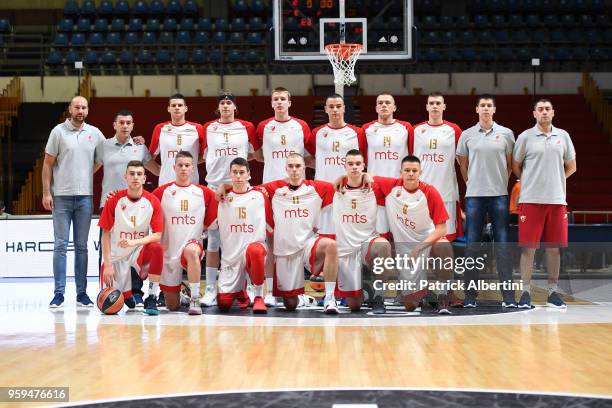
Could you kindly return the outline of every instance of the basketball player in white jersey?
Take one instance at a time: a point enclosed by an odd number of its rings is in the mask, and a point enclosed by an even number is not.
[[[459,191],[455,169],[456,155],[456,147],[462,132],[458,125],[443,119],[443,113],[446,108],[443,95],[438,92],[428,95],[426,107],[428,114],[428,121],[414,126],[409,142],[409,149],[413,155],[420,159],[422,173],[421,180],[434,186],[439,192],[445,204],[449,218],[446,225],[447,240],[452,241],[458,236],[463,235],[459,203]],[[448,245],[436,245],[434,252],[437,256],[446,257],[452,257],[452,247]],[[462,306],[462,301],[451,292],[449,293],[451,306]]]
[[[125,176],[128,188],[120,191],[107,200],[99,221],[99,226],[103,229],[102,236],[102,245],[103,261],[100,274],[101,284],[119,289],[126,299],[131,299],[132,295],[131,268],[135,268],[138,274],[144,279],[148,276],[151,282],[159,282],[162,271],[163,249],[159,243],[164,227],[161,207],[158,199],[152,194],[143,190],[143,185],[146,179],[145,168],[141,161],[130,161],[127,165]],[[150,296],[144,301],[144,313],[152,315],[159,315],[154,294]]]
[[[239,156],[245,159],[251,159],[255,150],[259,149],[255,133],[255,128],[253,123],[235,118],[238,112],[236,98],[230,91],[222,91],[218,96],[218,102],[217,113],[219,118],[204,124],[204,134],[203,151],[207,174],[206,179],[208,187],[215,191],[222,184],[231,182],[229,171],[231,161]],[[218,230],[210,230],[208,236],[206,259],[206,288],[203,300],[203,306],[211,306],[217,303],[217,294],[216,283],[219,265],[220,236]]]
[[[164,272],[160,286],[163,291],[167,308],[172,311],[177,310],[180,306],[180,289],[182,280],[183,270],[187,271],[191,297],[188,313],[193,316],[202,314],[200,299],[201,260],[204,254],[201,238],[204,229],[212,226],[216,218],[216,207],[213,192],[206,187],[191,182],[191,177],[194,171],[194,159],[188,151],[181,151],[176,155],[174,168],[175,174],[175,181],[158,187],[153,193],[160,201],[164,216],[165,231],[162,237],[162,244],[164,248]]]
[[[199,182],[199,175],[197,169],[197,165],[198,159],[202,156],[202,152],[204,137],[202,126],[197,123],[186,121],[186,113],[188,109],[185,101],[185,97],[181,94],[175,94],[170,96],[167,110],[170,115],[171,120],[166,122],[159,123],[154,129],[149,149],[152,156],[151,162],[147,163],[147,168],[155,174],[159,171],[159,181],[158,185],[166,184],[175,180],[174,161],[176,154],[180,151],[189,151],[195,159],[195,170],[191,176],[191,180],[194,184]],[[158,170],[152,162],[158,157],[156,156],[160,156],[161,162],[161,168]]]
[[[376,99],[376,111],[378,115],[378,119],[362,126],[366,137],[368,149],[367,155],[368,173],[374,176],[395,177],[400,170],[400,165],[402,158],[408,155],[408,146],[409,136],[412,130],[412,125],[408,122],[398,120],[393,117],[397,109],[394,98],[390,93],[380,93]]]
[[[306,152],[305,146],[310,136],[310,128],[303,120],[290,116],[289,111],[291,104],[291,94],[286,88],[278,87],[271,92],[271,105],[275,115],[259,123],[256,130],[257,141],[260,147],[255,153],[255,159],[264,163],[263,178],[263,183],[286,178],[285,166],[287,157],[290,153],[296,152],[304,156],[307,164],[313,160],[312,156]],[[272,294],[273,274],[273,257],[269,255],[266,259],[266,295],[264,299],[267,306],[276,306],[276,301]],[[268,244],[272,252],[273,249],[272,236],[268,236]]]

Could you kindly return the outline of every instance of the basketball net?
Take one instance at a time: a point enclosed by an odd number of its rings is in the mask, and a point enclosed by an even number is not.
[[[333,67],[334,79],[334,84],[339,85],[337,86],[344,85],[349,86],[356,82],[355,71],[356,62],[362,50],[363,46],[360,44],[330,44],[325,46],[325,50],[329,60]]]

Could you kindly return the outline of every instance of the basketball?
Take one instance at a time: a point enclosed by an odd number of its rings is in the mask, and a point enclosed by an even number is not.
[[[314,276],[314,275],[310,277],[310,286],[312,290],[319,292],[324,292],[325,290],[325,280],[323,276]]]
[[[105,314],[110,315],[115,314],[121,310],[124,304],[124,299],[122,293],[118,290],[114,288],[110,287],[111,288],[106,288],[101,291],[100,292],[97,297],[97,305],[100,310]]]

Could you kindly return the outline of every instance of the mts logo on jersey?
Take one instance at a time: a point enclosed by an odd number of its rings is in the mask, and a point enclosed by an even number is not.
[[[185,213],[181,215],[172,215],[170,221],[172,225],[196,225],[196,217],[188,215],[189,209],[189,200],[183,199],[185,200],[180,200],[180,212]]]
[[[215,156],[216,157],[217,157],[238,156],[239,152],[238,148],[227,146],[229,147],[220,148],[216,148],[214,152]]]
[[[230,224],[230,232],[235,233],[252,233],[256,231],[254,225],[244,222],[241,224]],[[246,207],[238,207],[237,209],[238,215],[238,219],[243,220],[247,220],[247,211]]]
[[[297,208],[295,209],[286,209],[284,212],[284,217],[287,218],[305,218],[309,217],[309,210],[307,209]],[[293,197],[292,198],[292,204],[297,205],[301,204],[300,203],[300,198],[299,196],[295,196]]]
[[[420,159],[423,162],[428,162],[443,163],[445,160],[444,154],[434,152],[432,153],[422,153]],[[438,147],[438,139],[432,137],[429,141],[429,150],[436,150]]]
[[[356,211],[354,214],[343,214],[342,217],[342,223],[355,224],[366,224],[368,221],[366,215],[357,213]]]
[[[416,223],[408,218],[409,217],[398,215],[400,214],[396,214],[396,220],[401,224],[413,230],[417,229],[416,228]]]

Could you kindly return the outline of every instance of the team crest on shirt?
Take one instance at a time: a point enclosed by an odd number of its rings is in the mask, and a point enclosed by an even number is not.
[[[89,133],[87,138],[90,142],[92,139],[92,135],[90,134]]]
[[[559,144],[557,145],[561,144],[561,141],[559,140],[558,139],[556,144]]]
[[[219,128],[218,127],[216,124],[215,126],[213,126],[212,130],[215,131]]]
[[[499,140],[500,139],[500,135],[498,133],[496,136],[496,140]]]
[[[121,210],[124,211],[126,208],[127,207],[126,204],[122,204],[121,206]]]
[[[270,128],[272,132],[274,132],[276,127],[277,126],[271,126],[271,128]]]
[[[399,190],[396,194],[396,196],[398,199],[401,195],[401,193]]]
[[[520,216],[520,220],[521,222],[525,222],[526,220],[526,216],[522,215],[524,216]]]
[[[172,132],[172,128],[169,124],[166,128],[167,133],[168,132]]]
[[[229,199],[227,199],[229,203],[233,202],[233,198],[234,199],[231,195],[230,197],[227,198]]]
[[[427,129],[426,128],[422,128],[421,131],[421,133],[425,133]]]
[[[174,196],[176,195],[176,190],[170,190],[171,195]]]
[[[323,139],[324,138],[327,138],[328,134],[328,132],[326,132],[322,134]]]

